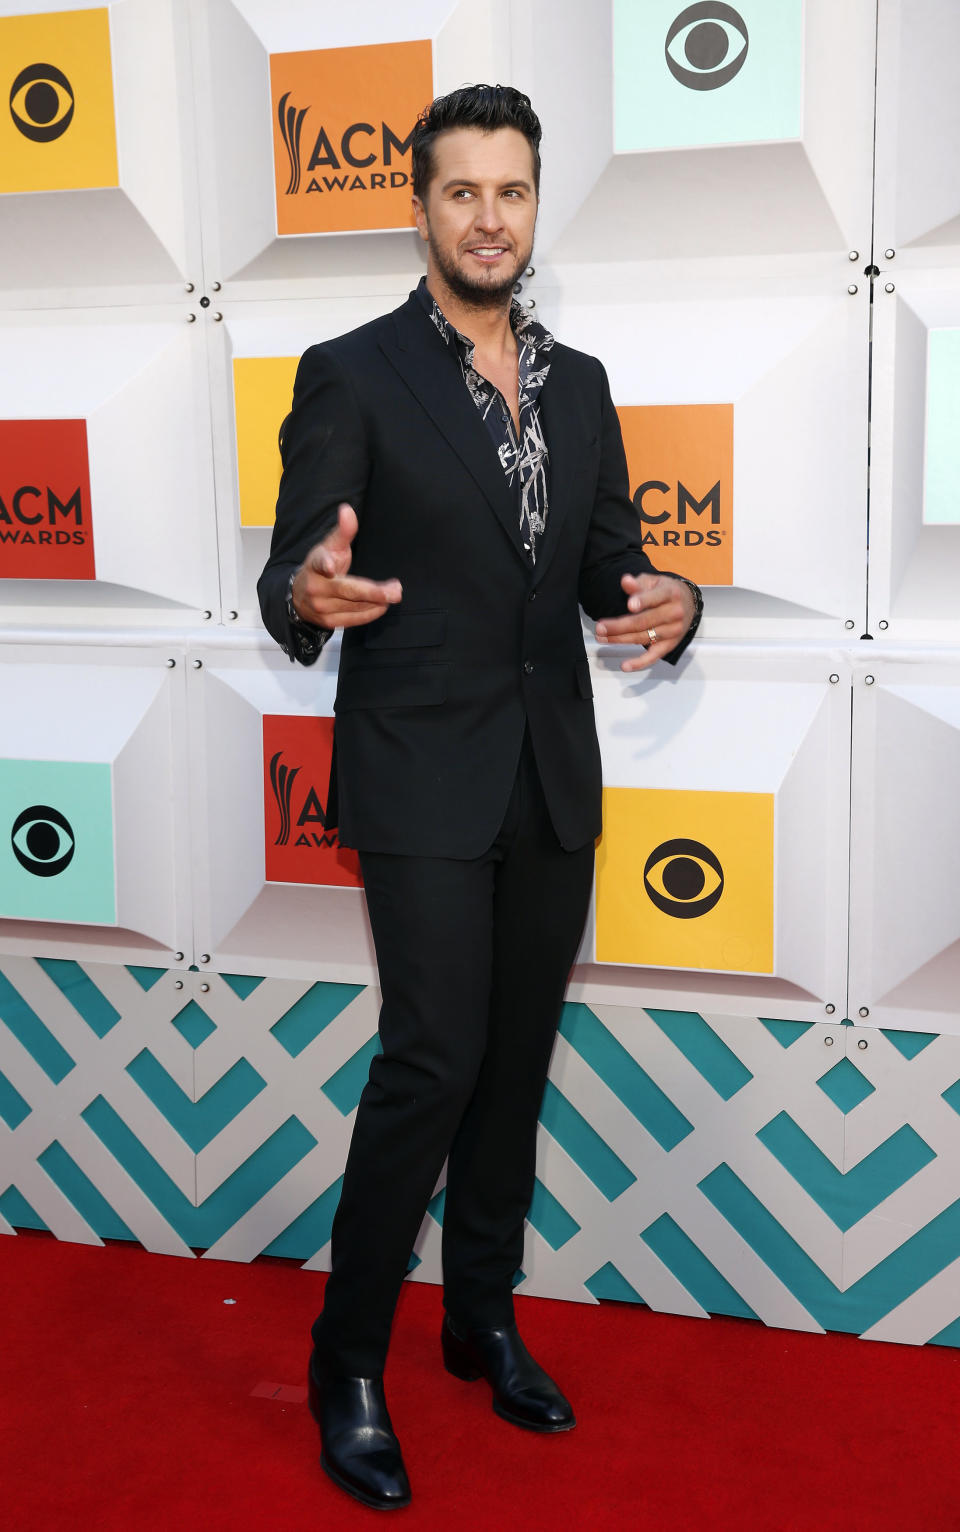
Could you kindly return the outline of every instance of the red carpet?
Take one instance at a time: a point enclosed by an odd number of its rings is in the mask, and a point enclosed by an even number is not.
[[[159,1257],[122,1244],[95,1250],[26,1234],[0,1241],[4,1306],[0,1377],[0,1517],[7,1532],[121,1528],[144,1532],[365,1528],[577,1532],[581,1529],[732,1529],[768,1532],[943,1532],[960,1528],[960,1353],[946,1348],[910,1348],[770,1330],[739,1320],[694,1321],[620,1305],[593,1307],[529,1299],[518,1304],[525,1338],[575,1401],[580,1423],[575,1432],[545,1438],[513,1428],[492,1415],[487,1385],[458,1383],[439,1364],[440,1297],[436,1288],[407,1284],[386,1384],[413,1487],[414,1504],[404,1512],[378,1513],[356,1505],[330,1484],[318,1466],[318,1439],[303,1399],[308,1327],[321,1297],[323,1278],[281,1261],[240,1265]]]

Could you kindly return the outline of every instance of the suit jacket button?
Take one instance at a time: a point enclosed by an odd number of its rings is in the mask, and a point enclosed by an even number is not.
[[[528,675],[532,673],[534,669],[534,664],[529,660],[525,660],[523,667],[524,673]]]
[[[531,602],[535,601],[537,597],[537,593],[535,590],[530,592],[528,599]]]

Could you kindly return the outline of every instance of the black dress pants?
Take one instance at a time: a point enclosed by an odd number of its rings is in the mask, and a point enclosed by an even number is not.
[[[369,1377],[383,1372],[394,1310],[416,1236],[446,1156],[448,1164],[442,1243],[445,1306],[459,1322],[475,1327],[507,1325],[513,1320],[512,1282],[523,1255],[524,1223],[534,1187],[537,1122],[566,981],[582,933],[592,881],[594,843],[568,853],[559,845],[550,821],[528,736],[502,829],[485,855],[467,860],[360,853],[383,999],[379,1027],[382,1052],[375,1058],[359,1104],[332,1236],[332,1269],[313,1335],[320,1356],[338,1373]]]

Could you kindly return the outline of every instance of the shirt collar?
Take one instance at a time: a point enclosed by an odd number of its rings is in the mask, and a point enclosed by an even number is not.
[[[446,317],[436,300],[430,292],[423,276],[416,290],[417,300],[446,343],[458,351],[465,366],[472,367],[475,343],[456,329]],[[528,347],[534,353],[552,348],[555,338],[514,298],[510,307],[510,323],[520,347]]]

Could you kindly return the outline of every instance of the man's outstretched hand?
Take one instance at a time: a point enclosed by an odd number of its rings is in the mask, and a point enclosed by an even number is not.
[[[624,575],[620,583],[628,596],[628,615],[599,622],[596,627],[596,636],[601,643],[639,645],[645,648],[644,654],[624,660],[619,668],[624,671],[634,671],[648,668],[673,650],[689,629],[695,614],[695,602],[689,587],[680,579],[654,574],[642,574],[638,576]]]
[[[397,579],[382,582],[351,576],[352,544],[358,529],[356,513],[348,503],[342,503],[338,508],[337,525],[309,553],[295,576],[292,592],[294,608],[305,621],[330,629],[367,624],[383,616],[389,606],[402,600],[402,587]]]

